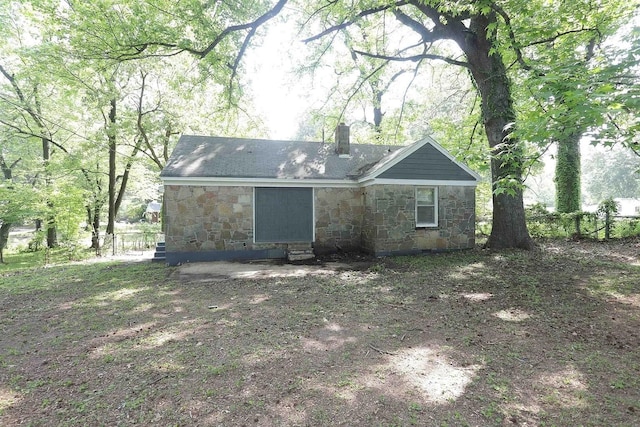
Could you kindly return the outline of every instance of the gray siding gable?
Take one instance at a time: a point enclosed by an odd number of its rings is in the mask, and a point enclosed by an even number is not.
[[[475,176],[467,169],[444,153],[444,149],[438,149],[431,143],[427,142],[410,154],[403,158],[383,172],[378,174],[376,178],[385,179],[429,180],[452,181],[477,181],[477,176]]]

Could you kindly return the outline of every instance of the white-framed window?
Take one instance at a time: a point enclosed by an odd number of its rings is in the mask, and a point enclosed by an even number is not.
[[[438,194],[437,187],[417,187],[415,200],[416,210],[415,214],[416,222],[416,227],[437,227],[438,223]]]

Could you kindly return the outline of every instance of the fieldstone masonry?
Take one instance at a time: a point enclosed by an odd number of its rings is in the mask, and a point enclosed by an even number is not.
[[[362,188],[318,188],[314,189],[315,219],[315,238],[314,247],[316,252],[333,251],[337,249],[350,250],[361,248],[378,255],[433,250],[461,249],[473,247],[475,243],[475,187],[438,186],[439,212],[439,226],[432,228],[415,228],[415,187],[408,185],[376,185]],[[167,185],[164,194],[167,228],[165,232],[167,251],[176,252],[229,251],[286,248],[286,244],[257,244],[253,242],[253,188],[241,186],[197,186]]]
[[[168,250],[180,252],[197,251],[253,249],[253,191],[252,187],[228,186],[184,186],[170,185],[165,187],[164,197],[168,227],[165,231],[165,239]]]
[[[408,253],[426,250],[445,250],[471,248],[475,245],[475,187],[438,186],[438,211],[439,223],[438,227],[416,228],[415,213],[415,186],[375,185],[366,188],[364,199],[365,214],[362,228],[363,232],[362,245],[367,251],[380,255],[392,253]]]
[[[314,247],[317,252],[331,252],[339,249],[347,251],[361,248],[362,234],[362,226],[364,210],[363,201],[363,188],[316,188],[315,193],[315,235],[316,241]]]

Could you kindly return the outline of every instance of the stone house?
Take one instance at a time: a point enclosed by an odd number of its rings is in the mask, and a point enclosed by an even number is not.
[[[378,256],[471,248],[475,243],[475,188],[479,180],[477,174],[456,160],[430,137],[404,147],[377,145],[350,144],[348,126],[339,125],[334,143],[265,140],[185,135],[181,137],[161,175],[164,187],[166,260],[168,264],[213,260],[284,258],[291,250],[319,253],[337,251],[363,250]]]

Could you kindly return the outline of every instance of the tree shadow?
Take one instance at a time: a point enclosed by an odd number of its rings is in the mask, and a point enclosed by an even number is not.
[[[595,263],[545,252],[516,252],[447,254],[428,258],[407,258],[411,265],[368,271],[347,271],[332,275],[186,282],[176,282],[158,265],[98,265],[47,269],[48,284],[35,271],[15,278],[13,291],[3,294],[0,319],[8,333],[1,337],[0,422],[7,424],[26,422],[95,424],[136,422],[146,424],[215,425],[415,425],[590,424],[632,424],[638,407],[638,306],[632,303],[638,291],[637,271],[623,265]]]

